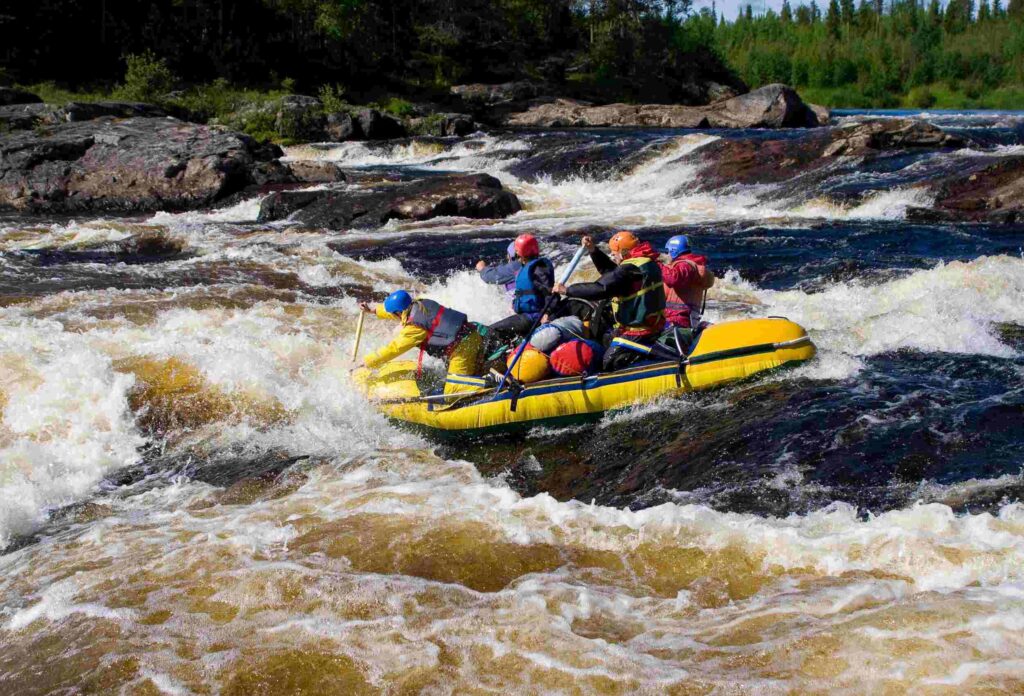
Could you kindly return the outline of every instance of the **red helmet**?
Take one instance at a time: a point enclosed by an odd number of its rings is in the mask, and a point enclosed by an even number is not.
[[[539,256],[540,252],[538,241],[534,235],[528,233],[520,235],[515,239],[514,246],[517,257],[529,259]]]
[[[639,243],[639,239],[630,231],[624,230],[615,234],[609,241],[609,246],[612,251],[620,254],[624,254],[635,247]]]

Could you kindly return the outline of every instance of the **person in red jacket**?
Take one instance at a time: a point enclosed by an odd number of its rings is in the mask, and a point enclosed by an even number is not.
[[[670,328],[697,329],[700,325],[705,296],[708,289],[713,286],[715,279],[714,273],[707,267],[707,257],[692,253],[688,239],[685,235],[677,235],[668,240],[665,249],[670,258],[669,264],[660,264],[666,295],[665,317]]]

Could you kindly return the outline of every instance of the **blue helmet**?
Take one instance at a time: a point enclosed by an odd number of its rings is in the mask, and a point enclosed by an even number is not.
[[[406,290],[397,290],[389,295],[384,302],[384,309],[391,314],[399,314],[407,309],[412,303],[412,297]]]
[[[665,252],[669,255],[671,259],[676,259],[679,255],[690,252],[690,247],[688,238],[684,235],[678,235],[670,238],[667,242],[665,248]]]
[[[506,253],[508,259],[512,259],[516,258],[515,241],[510,242],[507,248]]]

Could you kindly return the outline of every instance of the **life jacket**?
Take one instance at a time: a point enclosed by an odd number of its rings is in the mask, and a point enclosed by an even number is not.
[[[707,257],[694,254],[685,254],[676,258],[667,265],[674,267],[681,263],[689,264],[695,268],[698,274],[697,282],[681,286],[665,285],[666,303],[666,318],[669,323],[682,328],[694,327],[701,322],[701,311],[705,291],[714,284],[714,275],[707,268]]]
[[[468,319],[465,314],[445,307],[430,299],[416,299],[410,308],[406,323],[414,325],[427,331],[427,337],[421,342],[418,363],[418,373],[422,368],[422,360],[424,351],[435,357],[444,358],[457,342]]]
[[[612,308],[617,328],[621,329],[647,331],[660,329],[662,325],[666,301],[661,271],[658,263],[645,255],[622,260],[622,265],[628,264],[637,267],[643,276],[631,295],[612,299]]]
[[[535,285],[531,276],[531,271],[537,264],[541,264],[553,273],[553,264],[548,258],[538,257],[526,263],[517,274],[515,281],[515,295],[513,301],[513,311],[519,314],[536,314],[543,311],[544,305],[543,297]]]

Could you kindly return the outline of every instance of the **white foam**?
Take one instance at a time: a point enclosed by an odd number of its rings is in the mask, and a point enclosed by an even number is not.
[[[65,333],[60,324],[50,321],[16,322],[0,319],[0,390],[6,398],[0,422],[0,548],[9,542],[13,534],[24,534],[43,521],[49,508],[81,500],[106,473],[133,463],[137,458],[136,449],[144,442],[134,426],[126,395],[133,382],[132,377],[114,372],[109,357],[91,348],[79,335]]]
[[[992,327],[993,322],[1024,323],[1024,259],[1010,256],[981,257],[971,262],[952,262],[912,273],[908,276],[876,285],[865,285],[849,282],[835,284],[818,293],[808,294],[799,290],[758,292],[766,314],[783,315],[807,328],[819,347],[852,356],[867,356],[906,348],[932,352],[950,352],[1011,357],[1017,353],[999,340]]]
[[[42,226],[37,231],[34,227],[28,235],[23,225],[0,228],[0,250],[8,250],[71,249],[92,247],[108,243],[117,242],[131,237],[132,233],[121,225],[98,220],[82,223],[72,221],[65,224],[54,224]]]
[[[406,166],[414,165],[428,169],[435,168],[453,171],[477,171],[499,166],[517,154],[529,150],[531,146],[527,141],[498,136],[483,135],[466,139],[439,139],[427,140],[417,139],[396,143],[380,143],[348,142],[330,145],[324,144],[314,148],[299,146],[285,149],[288,159],[330,161],[346,167],[368,167],[385,165]]]

